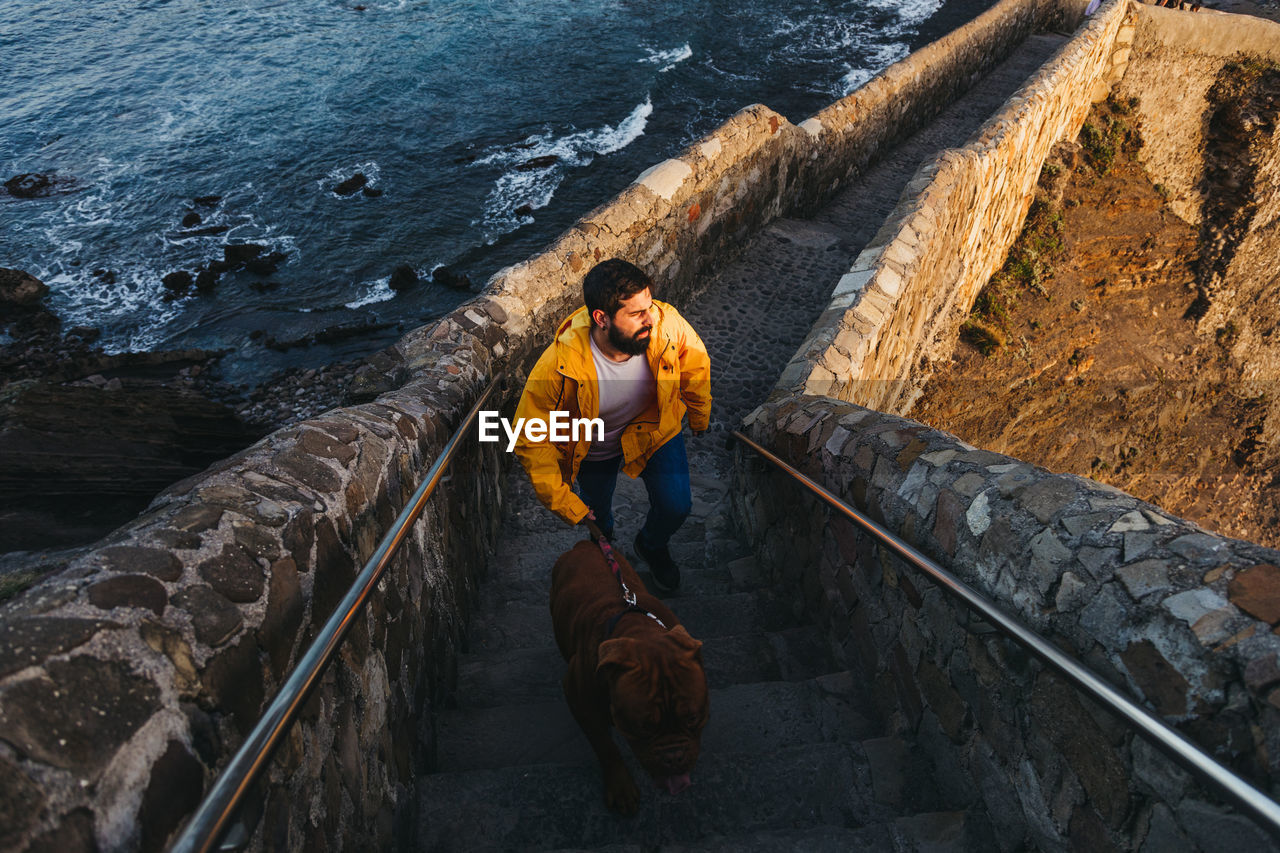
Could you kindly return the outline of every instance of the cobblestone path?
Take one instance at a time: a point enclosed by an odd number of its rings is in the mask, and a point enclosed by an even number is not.
[[[454,708],[439,711],[436,772],[419,780],[418,844],[424,850],[558,849],[653,850],[989,850],[988,824],[983,814],[947,810],[905,741],[885,734],[859,673],[838,666],[815,627],[799,613],[790,590],[773,589],[730,525],[724,437],[764,396],[823,308],[836,282],[887,216],[921,161],[943,148],[961,145],[1065,39],[1036,35],[966,96],[850,186],[812,220],[782,220],[771,225],[682,311],[706,341],[713,360],[713,433],[689,440],[694,496],[693,514],[671,544],[685,581],[669,604],[692,634],[701,639],[711,692],[711,714],[692,788],[675,797],[643,788],[640,814],[627,820],[604,809],[599,770],[561,695],[563,665],[552,639],[548,602],[551,564],[583,536],[542,508],[518,465],[509,480],[502,541],[490,563],[459,674]],[[647,505],[642,484],[620,475],[615,505],[620,543],[628,556]],[[635,779],[648,778],[633,762]]]

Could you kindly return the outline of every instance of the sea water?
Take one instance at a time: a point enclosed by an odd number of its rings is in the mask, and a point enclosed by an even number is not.
[[[0,266],[23,268],[51,286],[48,304],[68,325],[96,326],[108,351],[193,347],[228,350],[221,367],[231,381],[251,382],[282,366],[314,364],[371,351],[461,302],[470,294],[426,283],[398,294],[388,286],[392,270],[405,263],[426,279],[442,265],[480,285],[499,268],[534,254],[589,210],[750,103],[765,103],[796,123],[862,84],[917,45],[983,10],[984,0],[909,0],[332,0],[0,0],[0,181],[20,173],[52,173],[67,182],[46,198],[19,199],[0,192]],[[271,276],[227,273],[214,291],[171,297],[161,277],[219,259],[228,243],[258,243],[285,257]],[[335,343],[282,348],[334,327],[361,331]],[[334,187],[359,172],[372,191],[340,196]],[[200,215],[200,226],[183,227],[191,211]]]

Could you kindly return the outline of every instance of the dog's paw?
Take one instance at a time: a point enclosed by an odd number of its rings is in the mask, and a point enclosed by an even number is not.
[[[613,768],[605,772],[604,782],[605,792],[605,802],[608,808],[625,816],[633,816],[638,812],[639,791],[625,765],[620,763]]]

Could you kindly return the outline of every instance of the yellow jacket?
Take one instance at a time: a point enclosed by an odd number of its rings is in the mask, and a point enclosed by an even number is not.
[[[656,381],[656,400],[622,433],[623,472],[634,478],[640,474],[652,453],[680,432],[683,415],[688,411],[691,430],[698,433],[708,429],[711,408],[709,356],[701,339],[672,305],[653,300],[654,321],[646,356]],[[567,411],[570,418],[597,418],[599,413],[596,371],[589,344],[590,319],[585,305],[567,318],[557,330],[556,337],[531,370],[516,412],[516,418],[548,419],[551,411]],[[573,525],[588,514],[588,506],[570,489],[591,443],[584,438],[576,442],[529,441],[522,430],[515,449],[542,503]]]

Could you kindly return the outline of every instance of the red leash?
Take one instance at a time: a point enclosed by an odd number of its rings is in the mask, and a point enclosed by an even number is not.
[[[637,600],[635,593],[629,589],[622,577],[620,567],[611,545],[607,538],[593,521],[586,519],[587,528],[591,537],[600,548],[610,569],[620,584],[623,594],[624,602],[635,607]]]
[[[624,602],[628,605],[626,609],[616,614],[606,621],[604,635],[606,639],[612,635],[620,619],[629,613],[643,613],[665,630],[667,627],[661,619],[650,611],[638,605],[636,595],[623,580],[619,564],[609,541],[592,520],[586,518],[586,523],[590,536],[600,548],[610,569],[620,584]]]

